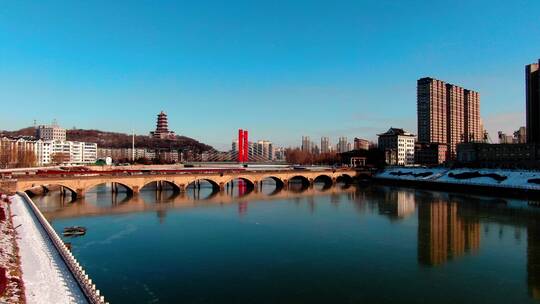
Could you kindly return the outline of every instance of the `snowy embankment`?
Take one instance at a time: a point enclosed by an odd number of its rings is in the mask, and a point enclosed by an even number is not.
[[[416,181],[427,181],[439,183],[458,184],[495,187],[511,189],[534,190],[540,191],[540,171],[513,170],[491,169],[468,169],[464,168],[460,169],[436,168],[418,168],[394,167],[385,169],[383,172],[377,174],[375,177],[381,179]]]
[[[20,259],[16,242],[16,234],[12,223],[10,209],[5,195],[0,195],[0,303],[24,303],[24,288],[21,277]]]
[[[88,303],[78,284],[46,232],[27,205],[19,195],[11,196],[11,211],[13,215],[13,225],[17,227],[19,252],[21,259],[21,263],[27,303]]]

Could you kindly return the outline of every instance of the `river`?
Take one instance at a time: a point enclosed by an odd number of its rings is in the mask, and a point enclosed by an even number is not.
[[[175,194],[172,190],[156,191],[150,187],[133,198],[122,192],[113,194],[107,185],[100,186],[89,192],[84,199],[73,202],[53,192],[43,196],[35,196],[34,200],[60,234],[65,226],[84,226],[88,229],[85,236],[65,239],[72,244],[73,252],[107,300],[113,303],[527,303],[535,303],[540,296],[540,209],[523,200],[448,193],[376,185],[323,187],[317,184],[313,189],[292,188],[279,191],[272,183],[266,184],[257,192],[248,192],[241,184],[223,193],[215,193],[203,184],[201,189],[188,189],[185,193]]]

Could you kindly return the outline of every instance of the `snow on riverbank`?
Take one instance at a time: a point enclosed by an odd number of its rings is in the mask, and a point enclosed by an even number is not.
[[[387,169],[375,176],[378,178],[404,180],[419,180],[458,184],[464,184],[525,189],[540,190],[540,172],[536,171],[516,170],[488,169],[469,169],[465,168],[459,169],[437,168],[417,168],[396,167]]]
[[[13,223],[15,227],[19,226],[17,230],[19,238],[18,242],[21,259],[22,269],[27,303],[88,303],[82,291],[45,231],[34,216],[32,212],[20,196],[16,195],[11,197],[11,209],[13,216]]]
[[[11,219],[11,215],[7,201],[3,201],[4,197],[0,197],[0,303],[24,303],[24,287],[22,283],[21,276],[20,260],[19,257],[15,239],[16,235]]]

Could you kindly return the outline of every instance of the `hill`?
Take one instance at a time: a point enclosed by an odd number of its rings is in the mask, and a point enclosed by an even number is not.
[[[66,132],[67,140],[73,141],[94,142],[98,144],[98,147],[111,148],[130,148],[132,144],[132,136],[124,133],[111,132],[96,130],[74,129],[68,129]],[[201,152],[214,149],[210,146],[202,143],[194,139],[183,136],[177,136],[173,139],[167,140],[154,139],[148,136],[135,135],[135,144],[137,148],[166,149],[175,149],[190,150],[194,152]],[[3,136],[15,137],[20,136],[35,136],[35,128],[29,127],[14,131],[0,131],[0,137]]]

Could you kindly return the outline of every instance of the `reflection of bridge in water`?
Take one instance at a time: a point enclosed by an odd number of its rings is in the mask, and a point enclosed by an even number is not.
[[[87,197],[72,202],[70,197],[59,196],[57,206],[40,206],[44,215],[51,221],[58,219],[139,212],[160,211],[177,208],[189,208],[207,205],[220,205],[238,203],[240,209],[245,209],[249,201],[266,201],[324,195],[336,195],[344,193],[354,193],[357,188],[344,184],[330,187],[304,187],[300,185],[286,189],[280,188],[269,193],[262,192],[260,188],[252,189],[247,192],[242,193],[242,186],[237,186],[239,189],[235,196],[232,188],[228,191],[215,191],[210,188],[203,189],[205,193],[201,196],[200,189],[194,188],[189,191],[180,192],[168,191],[146,191],[140,195],[131,196],[127,193],[115,193],[107,195],[106,198],[111,204],[103,205],[103,192],[88,193]],[[95,204],[89,201],[94,193],[101,204]],[[155,198],[146,195],[154,192]],[[36,203],[40,204],[39,199],[35,199]],[[242,212],[247,210],[238,210]]]

